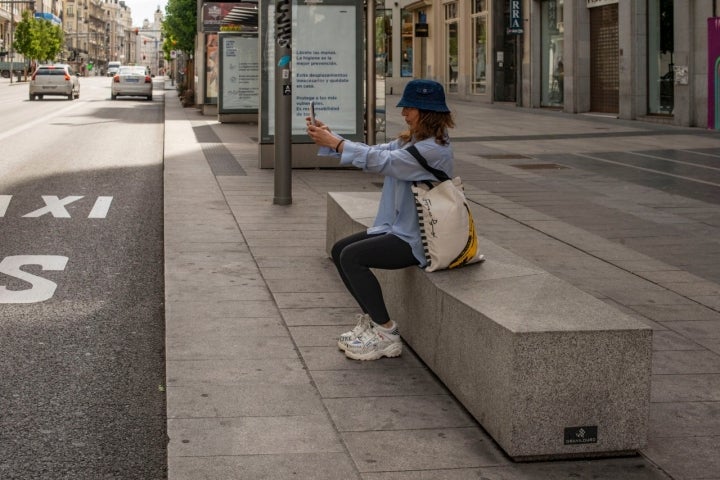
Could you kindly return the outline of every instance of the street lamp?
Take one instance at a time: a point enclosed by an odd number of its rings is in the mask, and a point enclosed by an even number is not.
[[[12,84],[13,80],[14,58],[14,49],[13,45],[14,41],[14,5],[19,4],[34,5],[34,1],[30,0],[3,0],[2,4],[3,3],[8,3],[10,6],[10,47],[9,51],[10,63],[10,83]]]

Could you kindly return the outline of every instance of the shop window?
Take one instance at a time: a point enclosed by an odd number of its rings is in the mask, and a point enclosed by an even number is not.
[[[458,32],[457,9],[457,2],[445,3],[445,36],[446,58],[447,63],[445,68],[446,74],[446,88],[448,92],[458,92],[458,60],[459,56],[458,47]]]
[[[376,17],[376,56],[376,75],[386,77],[392,77],[392,10],[388,9],[377,10]]]
[[[674,71],[673,54],[674,50],[673,31],[673,0],[648,0],[648,112],[652,114],[672,114],[674,106]]]
[[[590,9],[590,85],[591,89],[590,102],[591,112],[619,113],[619,41],[618,4],[610,4]]]
[[[472,13],[474,14],[484,12],[486,12],[487,8],[487,0],[473,0],[472,3]]]
[[[413,38],[414,18],[412,12],[402,9],[401,14],[401,77],[413,77]]]
[[[485,0],[474,0],[472,5],[473,7],[472,15],[473,35],[473,68],[472,91],[475,94],[486,94],[487,82],[487,19],[486,4]]]
[[[547,0],[542,2],[541,15],[541,47],[542,51],[541,82],[541,106],[562,106],[564,101],[564,49],[563,0]]]
[[[206,41],[205,76],[205,96],[204,103],[209,104],[217,104],[218,88],[218,74],[219,70],[218,61],[218,33],[212,33],[205,36]]]

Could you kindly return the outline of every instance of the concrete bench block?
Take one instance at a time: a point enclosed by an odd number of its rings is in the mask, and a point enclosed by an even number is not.
[[[650,389],[652,330],[647,326],[487,240],[480,238],[486,262],[456,270],[428,273],[418,268],[377,272],[391,316],[400,326],[403,338],[513,460],[526,460],[625,455],[635,453],[646,445]],[[327,238],[328,252],[336,240],[365,228],[372,222],[379,198],[378,193],[329,193],[328,197]]]

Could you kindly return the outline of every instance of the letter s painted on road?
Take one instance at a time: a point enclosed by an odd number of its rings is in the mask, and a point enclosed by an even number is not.
[[[52,255],[20,255],[5,257],[0,263],[0,273],[22,280],[31,284],[32,288],[21,290],[8,290],[4,285],[0,285],[0,303],[36,303],[51,299],[57,287],[56,283],[41,277],[22,271],[21,267],[25,265],[40,265],[43,270],[63,271],[68,261],[68,257]]]

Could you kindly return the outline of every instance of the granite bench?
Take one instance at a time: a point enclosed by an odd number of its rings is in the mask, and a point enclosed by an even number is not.
[[[417,268],[377,272],[392,317],[400,326],[403,339],[513,460],[522,461],[634,454],[646,445],[649,413],[652,332],[648,326],[550,274],[518,256],[481,237],[481,246],[487,261],[456,270],[429,273]],[[380,193],[328,193],[327,204],[327,252],[337,240],[364,229],[372,223]]]

